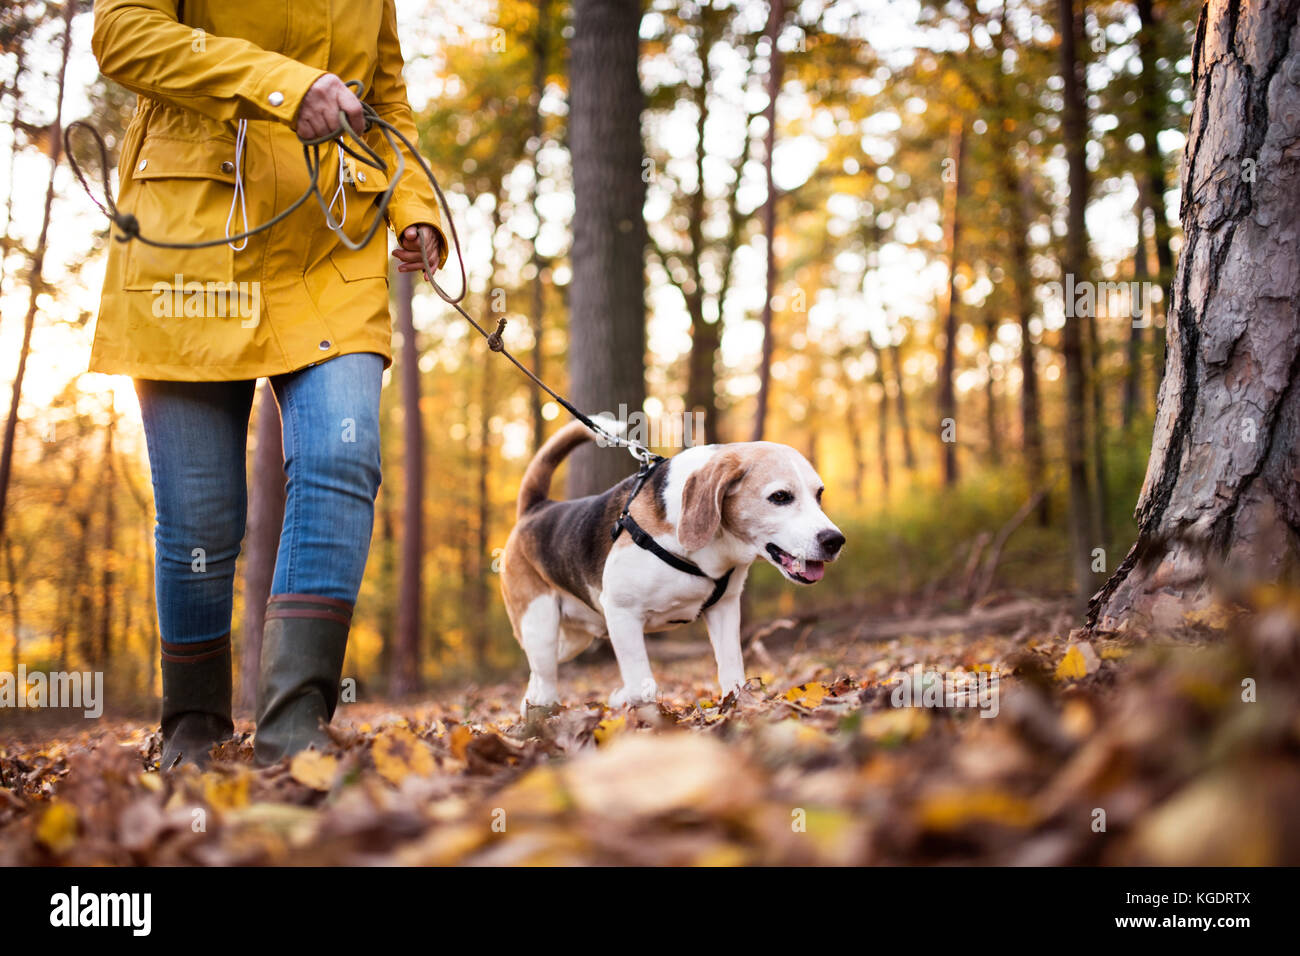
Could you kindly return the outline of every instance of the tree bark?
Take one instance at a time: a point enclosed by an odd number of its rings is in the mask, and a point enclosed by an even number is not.
[[[1065,440],[1069,487],[1070,544],[1075,593],[1081,607],[1092,591],[1091,550],[1099,544],[1093,542],[1093,510],[1088,463],[1087,432],[1087,364],[1084,352],[1084,316],[1069,315],[1073,310],[1067,302],[1067,315],[1062,333],[1062,346],[1066,375]],[[1086,164],[1086,119],[1083,83],[1077,53],[1079,27],[1072,0],[1059,0],[1059,26],[1061,38],[1061,67],[1064,80],[1064,108],[1063,133],[1069,168],[1068,232],[1062,264],[1062,272],[1083,281],[1088,258],[1085,212],[1088,192],[1088,174]]]
[[[646,233],[643,212],[645,189],[640,121],[643,98],[638,75],[640,4],[634,0],[575,0],[571,43],[569,136],[575,199],[569,359],[571,401],[588,413],[604,411],[617,415],[622,404],[628,414],[641,412],[645,397],[644,366],[645,341],[644,260]],[[631,459],[624,453],[588,444],[576,450],[569,461],[567,489],[570,498],[603,491],[633,471]]]
[[[282,435],[279,409],[270,382],[265,382],[260,386],[255,428],[255,442],[244,547],[244,610],[242,626],[239,707],[249,709],[255,707],[260,656],[267,600],[270,596],[279,541],[283,525],[286,492]]]
[[[985,424],[987,436],[989,461],[995,467],[1000,466],[1002,457],[1001,436],[997,398],[995,392],[995,378],[993,374],[996,364],[993,356],[992,347],[996,342],[999,323],[995,314],[990,311],[985,318],[986,355],[988,363],[988,376],[986,384]]]
[[[402,546],[398,609],[389,687],[394,695],[408,695],[418,690],[420,681],[421,582],[423,559],[424,516],[423,508],[424,466],[422,414],[420,406],[420,372],[412,305],[413,284],[411,272],[398,272],[396,280],[396,311],[401,340],[399,375],[403,414],[404,467],[405,473]]]
[[[1247,17],[1236,3],[1213,2],[1202,13],[1192,57],[1196,95],[1183,172],[1182,215],[1185,237],[1166,329],[1168,357],[1160,393],[1151,455],[1137,511],[1138,541],[1090,606],[1089,624],[1105,631],[1125,624],[1167,627],[1215,599],[1215,580],[1253,581],[1295,574],[1300,545],[1300,401],[1300,165],[1295,156],[1300,133],[1300,0],[1253,5]]]

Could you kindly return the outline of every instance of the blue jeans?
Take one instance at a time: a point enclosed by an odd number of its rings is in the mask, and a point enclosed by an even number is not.
[[[156,510],[156,598],[161,637],[167,643],[202,642],[230,633],[236,560],[245,530],[247,505],[246,450],[248,425],[256,381],[194,382],[135,380],[148,448]],[[379,405],[383,359],[376,353],[351,353],[270,380],[280,409],[288,486],[284,518],[271,592],[310,594],[355,602],[370,547],[375,499],[380,483]]]

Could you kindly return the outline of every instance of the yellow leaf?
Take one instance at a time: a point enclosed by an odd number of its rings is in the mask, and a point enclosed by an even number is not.
[[[246,772],[236,772],[232,774],[224,774],[213,772],[207,772],[202,775],[204,798],[209,805],[218,810],[229,810],[247,806],[249,798],[250,774]]]
[[[864,716],[861,726],[862,733],[869,738],[888,745],[921,738],[930,727],[930,717],[926,709],[915,707],[900,707],[868,713]]]
[[[1055,679],[1060,680],[1066,680],[1084,678],[1087,673],[1087,663],[1077,644],[1071,644],[1059,664],[1055,672]]]
[[[963,790],[930,795],[922,800],[917,812],[922,825],[933,830],[951,830],[972,822],[994,823],[1015,827],[1029,827],[1036,822],[1037,814],[1033,806],[1026,800],[998,790]]]
[[[453,728],[450,738],[449,745],[453,756],[458,760],[466,760],[467,748],[473,736],[472,730],[467,725],[461,724]]]
[[[827,693],[827,687],[819,682],[811,682],[790,689],[785,695],[785,699],[810,709],[814,709],[820,705]]]
[[[338,760],[333,756],[309,749],[299,752],[293,759],[290,766],[290,775],[296,781],[314,790],[328,791],[332,785],[338,770]]]
[[[57,800],[52,802],[42,815],[36,831],[37,840],[55,853],[61,853],[71,848],[76,842],[78,819],[76,807],[69,803]]]
[[[374,739],[373,756],[377,771],[389,782],[397,785],[410,775],[429,776],[436,770],[436,763],[432,752],[428,745],[408,730],[398,727],[391,727]]]
[[[612,718],[607,718],[601,721],[593,731],[593,736],[597,745],[603,745],[618,734],[626,730],[626,716],[620,716]]]

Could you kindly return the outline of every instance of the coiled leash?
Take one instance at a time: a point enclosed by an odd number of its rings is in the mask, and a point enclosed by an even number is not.
[[[396,168],[391,175],[383,158],[354,131],[344,111],[339,110],[339,129],[316,138],[302,141],[304,159],[311,181],[307,189],[284,209],[265,222],[243,232],[195,242],[169,242],[144,235],[135,216],[118,210],[111,193],[108,151],[99,129],[84,121],[73,121],[63,131],[64,152],[76,178],[92,201],[122,234],[113,237],[120,242],[138,241],[151,246],[168,249],[196,249],[244,241],[275,226],[314,196],[327,224],[345,246],[355,251],[368,244],[382,223],[406,164],[399,142],[411,153],[435,192],[449,230],[461,277],[461,291],[452,297],[434,280],[434,271],[423,242],[419,243],[424,275],[440,298],[452,307],[488,342],[489,349],[502,355],[589,430],[609,444],[626,448],[645,470],[666,460],[640,443],[608,431],[555,391],[510,353],[502,342],[507,319],[500,317],[494,332],[488,332],[461,305],[468,291],[466,271],[454,218],[437,178],[411,141],[363,100],[364,84],[355,79],[346,82],[362,103],[366,131],[378,126],[396,159]],[[379,213],[359,241],[350,240],[332,214],[332,198],[328,201],[318,186],[322,167],[321,148],[331,142],[358,161],[389,176],[388,188],[375,199]],[[83,128],[94,140],[98,150],[104,201],[95,196],[71,147],[72,133]]]

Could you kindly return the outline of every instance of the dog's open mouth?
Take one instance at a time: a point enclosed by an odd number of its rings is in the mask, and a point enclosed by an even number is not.
[[[825,565],[824,561],[797,558],[774,544],[768,542],[766,549],[772,560],[790,579],[807,584],[812,584],[823,578],[825,571]]]

